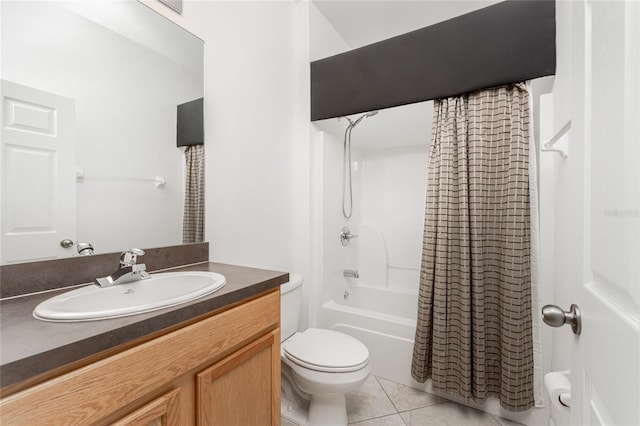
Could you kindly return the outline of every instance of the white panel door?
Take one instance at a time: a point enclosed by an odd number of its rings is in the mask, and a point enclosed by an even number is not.
[[[64,249],[59,242],[64,239],[76,240],[75,166],[75,118],[74,101],[70,99],[3,80],[1,84],[2,126],[2,188],[1,192],[2,216],[2,249],[0,259],[2,263],[41,260],[71,255],[73,248]]]
[[[572,425],[640,425],[640,1],[586,1],[574,2],[574,92],[573,123],[578,129],[574,144],[584,144],[584,254],[584,274],[576,293],[576,301],[582,310],[584,330],[573,342],[572,392],[573,396]]]

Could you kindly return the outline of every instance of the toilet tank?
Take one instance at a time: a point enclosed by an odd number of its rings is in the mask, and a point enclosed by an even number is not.
[[[302,306],[302,287],[303,279],[300,274],[290,273],[289,282],[282,284],[280,288],[281,294],[281,341],[283,341],[295,333],[298,329]]]

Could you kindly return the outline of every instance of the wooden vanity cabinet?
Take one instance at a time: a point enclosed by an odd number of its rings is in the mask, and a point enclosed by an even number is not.
[[[273,406],[272,390],[273,382],[272,377],[280,375],[280,361],[279,334],[275,331],[260,338],[198,374],[196,379],[197,387],[197,426],[218,425],[244,425],[279,424],[280,411],[279,400],[277,410]]]
[[[275,289],[260,296],[117,353],[6,397],[0,401],[0,423],[8,425],[134,425],[138,426],[241,425],[280,425],[280,331],[279,327],[280,299],[279,289]]]
[[[113,426],[157,426],[180,425],[182,420],[180,416],[180,404],[181,388],[176,388],[157,398],[151,401],[113,424]]]

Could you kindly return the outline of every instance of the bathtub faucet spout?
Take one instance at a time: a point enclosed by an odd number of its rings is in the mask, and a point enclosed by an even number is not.
[[[345,269],[343,272],[343,276],[346,277],[359,278],[359,274],[357,270],[353,270]]]

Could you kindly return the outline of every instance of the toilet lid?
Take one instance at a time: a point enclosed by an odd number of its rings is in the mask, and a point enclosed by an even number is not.
[[[310,328],[303,332],[294,334],[283,346],[286,357],[293,362],[306,368],[318,371],[335,372],[346,372],[359,370],[368,364],[369,351],[366,346],[356,339],[346,334],[331,330]]]

